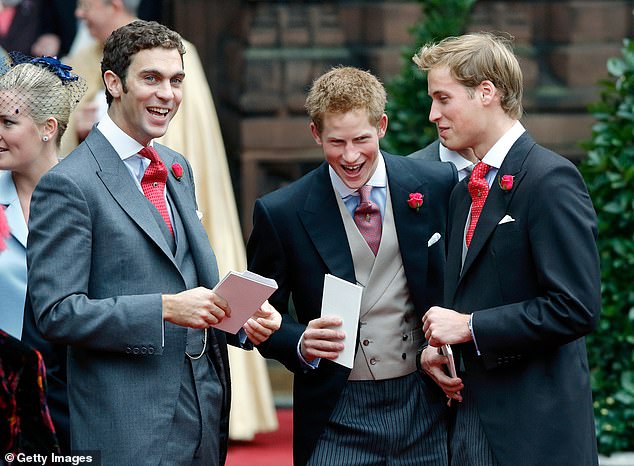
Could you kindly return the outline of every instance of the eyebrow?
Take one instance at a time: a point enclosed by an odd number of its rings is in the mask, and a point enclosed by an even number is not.
[[[151,74],[156,75],[161,77],[165,77],[165,74],[160,71],[156,69],[150,69],[152,68],[148,69],[144,69],[140,71],[140,75],[147,74]],[[180,71],[170,76],[170,79],[178,77],[183,78],[185,77],[185,73],[184,71]]]

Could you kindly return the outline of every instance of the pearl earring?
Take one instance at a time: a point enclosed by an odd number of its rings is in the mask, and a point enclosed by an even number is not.
[[[47,142],[49,139],[49,137],[45,135],[45,136],[42,137],[42,141],[45,142]]]

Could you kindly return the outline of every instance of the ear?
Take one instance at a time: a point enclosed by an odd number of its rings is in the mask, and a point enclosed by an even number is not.
[[[110,70],[107,70],[103,76],[104,84],[108,91],[115,99],[121,96],[123,92],[123,85],[120,77]]]
[[[121,0],[111,0],[109,3],[111,7],[115,10],[119,12],[122,11],[126,12],[128,11],[124,4]]]
[[[57,133],[58,127],[58,121],[53,117],[49,117],[45,122],[42,129],[42,137],[47,136],[49,140],[54,140]]]
[[[322,145],[321,135],[320,134],[314,122],[311,121],[310,126],[311,133],[315,141],[318,145]]]
[[[485,105],[489,105],[495,98],[497,94],[497,90],[494,84],[490,80],[486,80],[481,82],[477,89],[476,94],[476,98],[480,98],[484,106]]]
[[[386,114],[383,114],[379,122],[378,129],[378,135],[379,139],[383,138],[385,136],[388,125],[388,118]]]

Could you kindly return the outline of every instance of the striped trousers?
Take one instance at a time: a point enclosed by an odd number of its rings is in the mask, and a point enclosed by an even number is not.
[[[447,444],[447,418],[446,401],[438,392],[427,385],[434,382],[424,380],[418,372],[394,379],[372,381],[349,381],[344,389],[308,463],[309,466],[343,465],[366,466],[448,466]]]
[[[499,466],[492,451],[488,440],[482,426],[475,402],[476,401],[466,385],[462,391],[463,403],[456,403],[455,423],[450,438],[450,448],[451,466]]]

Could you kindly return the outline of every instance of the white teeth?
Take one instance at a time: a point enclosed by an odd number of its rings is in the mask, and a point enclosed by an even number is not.
[[[161,114],[162,115],[166,115],[169,111],[168,109],[158,108],[148,108],[149,111]]]
[[[345,170],[352,171],[359,169],[361,167],[360,163],[359,165],[349,166],[343,166],[344,171]]]

